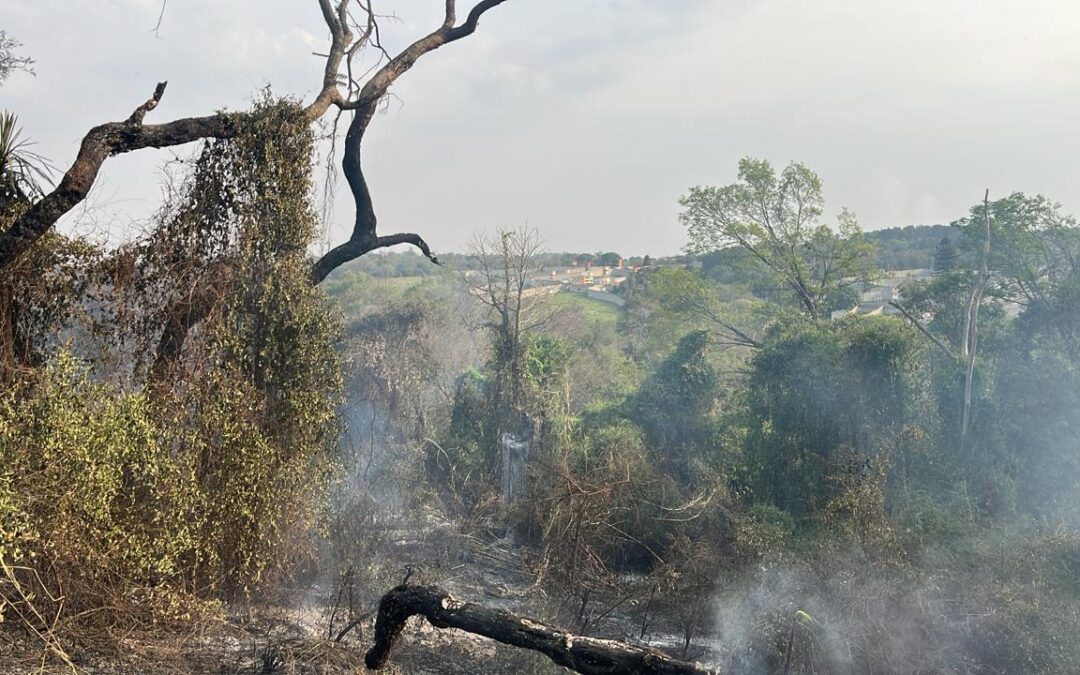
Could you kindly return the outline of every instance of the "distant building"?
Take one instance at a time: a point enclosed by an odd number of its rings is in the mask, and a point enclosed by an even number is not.
[[[927,269],[910,269],[886,272],[883,276],[870,282],[862,282],[854,285],[859,294],[860,303],[887,303],[901,298],[900,287],[907,282],[927,280],[933,277],[933,270]]]
[[[853,308],[834,311],[831,315],[833,319],[849,316],[890,316],[902,313],[889,303],[902,300],[901,286],[906,283],[926,280],[935,276],[932,269],[909,269],[886,272],[882,277],[870,282],[861,282],[853,285],[859,296],[859,302]]]

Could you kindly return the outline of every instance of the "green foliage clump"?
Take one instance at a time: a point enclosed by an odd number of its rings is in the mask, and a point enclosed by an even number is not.
[[[875,475],[876,469],[870,468],[892,448],[913,427],[925,428],[933,420],[927,416],[927,374],[922,356],[927,348],[912,329],[893,319],[866,318],[832,326],[800,321],[776,327],[762,348],[752,359],[747,392],[746,424],[749,431],[747,454],[749,477],[753,493],[796,515],[816,514],[837,492],[840,475]]]
[[[642,427],[651,450],[678,475],[689,478],[695,460],[707,459],[716,446],[712,413],[718,392],[718,378],[706,354],[710,338],[705,331],[695,331],[683,337],[674,350],[642,384],[639,390],[627,403],[629,415]]]
[[[792,163],[777,173],[768,161],[747,157],[739,161],[738,182],[723,187],[695,186],[679,200],[684,209],[679,218],[686,227],[689,239],[688,250],[695,254],[730,247],[741,248],[760,264],[760,268],[788,290],[791,299],[806,315],[816,319],[827,315],[827,304],[839,289],[867,276],[873,271],[874,245],[865,239],[852,213],[844,209],[839,216],[836,230],[818,222],[824,211],[822,183],[818,175],[802,164]]]
[[[7,393],[0,405],[0,463],[6,468],[0,500],[0,562],[21,572],[0,582],[5,597],[10,601],[14,583],[25,583],[32,592],[65,589],[65,610],[75,613],[126,602],[124,593],[149,593],[163,587],[178,591],[191,590],[185,575],[191,560],[200,556],[200,508],[213,498],[199,489],[190,457],[175,457],[162,442],[162,432],[147,397],[139,393],[125,394],[108,385],[90,380],[86,366],[63,354]]]
[[[321,292],[310,284],[306,249],[317,231],[308,178],[314,140],[308,123],[297,103],[266,98],[257,104],[254,114],[240,121],[237,139],[209,144],[197,173],[219,188],[223,197],[204,215],[222,218],[208,226],[229,240],[223,258],[232,270],[217,313],[205,325],[206,366],[172,387],[172,403],[166,407],[170,424],[185,432],[173,442],[198,456],[198,479],[206,492],[215,496],[206,513],[204,540],[214,542],[213,552],[202,560],[208,573],[206,583],[229,594],[270,589],[313,552],[310,535],[334,466],[338,429],[335,414],[342,386],[340,361],[334,345],[341,325]]]

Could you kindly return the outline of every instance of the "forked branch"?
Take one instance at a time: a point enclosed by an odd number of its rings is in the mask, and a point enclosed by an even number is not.
[[[363,138],[380,102],[397,79],[411,68],[421,56],[451,42],[461,39],[475,32],[480,18],[483,14],[506,0],[485,0],[474,6],[463,24],[455,26],[456,8],[454,0],[446,0],[444,21],[438,29],[414,42],[380,68],[364,85],[354,100],[337,103],[341,108],[352,110],[353,114],[345,139],[342,161],[342,169],[350,188],[356,208],[352,234],[348,241],[330,250],[317,261],[312,269],[311,278],[314,283],[320,283],[333,269],[374,249],[405,243],[414,245],[433,262],[437,262],[428,245],[419,235],[410,233],[381,236],[377,235],[377,219],[369,187],[364,176],[361,164]]]

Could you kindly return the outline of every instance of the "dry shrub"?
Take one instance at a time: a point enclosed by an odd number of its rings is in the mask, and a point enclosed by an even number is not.
[[[670,567],[695,556],[686,556],[690,547],[700,552],[699,544],[720,548],[730,532],[726,506],[727,494],[721,483],[691,489],[657,467],[644,445],[640,429],[625,421],[599,430],[584,449],[564,457],[558,463],[544,468],[543,475],[535,481],[526,522],[540,524],[546,569],[573,589],[584,583],[603,578],[613,572],[648,572],[660,567]]]
[[[91,381],[85,368],[69,356],[62,355],[19,386],[9,390],[0,405],[0,465],[4,466],[0,504],[0,560],[12,573],[0,583],[4,599],[21,618],[44,616],[120,630],[142,622],[190,618],[194,608],[185,591],[191,590],[190,563],[206,554],[198,547],[200,514],[211,500],[194,481],[190,457],[174,457],[161,445],[161,431],[143,394],[119,394],[109,386]]]

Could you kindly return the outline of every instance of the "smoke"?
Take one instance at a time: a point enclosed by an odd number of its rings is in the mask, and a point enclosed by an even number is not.
[[[1061,664],[1075,662],[1080,625],[1080,612],[1074,580],[1080,571],[1080,540],[1075,531],[1037,526],[988,527],[972,524],[962,530],[951,524],[941,527],[916,555],[889,557],[834,538],[812,550],[775,555],[732,579],[714,599],[716,637],[712,664],[723,671],[749,675],[789,673],[1061,672]]]

